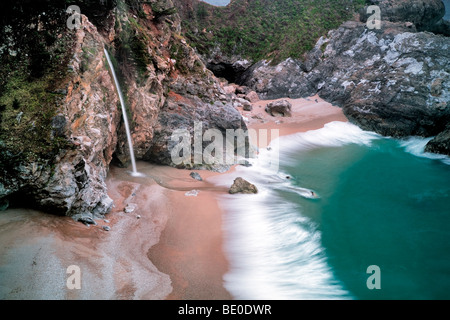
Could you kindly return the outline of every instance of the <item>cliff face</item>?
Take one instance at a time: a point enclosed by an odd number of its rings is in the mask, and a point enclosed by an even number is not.
[[[118,100],[114,93],[114,88],[103,60],[103,38],[85,16],[82,17],[83,27],[75,31],[66,28],[66,15],[59,5],[37,1],[36,6],[43,10],[37,12],[31,4],[18,2],[8,7],[9,15],[2,17],[7,33],[3,40],[2,65],[0,99],[2,104],[0,130],[0,199],[5,205],[10,200],[21,205],[35,206],[54,213],[72,215],[86,212],[93,216],[104,213],[112,207],[112,201],[107,195],[104,180],[116,141],[115,135],[106,136],[104,132],[114,132],[120,119],[116,106]]]
[[[368,29],[365,23],[353,21],[347,22],[320,39],[304,61],[289,59],[273,67],[263,61],[256,64],[244,75],[245,83],[266,98],[278,98],[283,96],[298,97],[306,97],[317,93],[324,99],[342,107],[347,117],[353,122],[365,129],[375,131],[384,135],[397,137],[413,135],[426,136],[434,136],[444,131],[450,120],[450,38],[428,32],[418,32],[417,29],[433,29],[433,21],[438,23],[444,14],[442,1],[408,1],[408,5],[418,10],[405,10],[406,1],[377,1],[384,6],[387,13],[381,24],[381,29]],[[448,154],[448,148],[442,148],[444,135],[440,135],[440,144],[429,143],[435,148],[427,150]]]
[[[27,3],[19,1],[12,8],[15,17],[23,15],[22,19],[9,19],[3,16],[7,31],[1,53],[3,65],[0,92],[1,119],[0,126],[0,201],[4,209],[8,203],[37,207],[54,213],[72,216],[85,221],[103,215],[109,211],[113,204],[104,183],[111,161],[124,165],[128,164],[129,155],[117,92],[103,52],[104,47],[110,52],[125,96],[136,158],[172,165],[170,158],[169,142],[174,123],[166,119],[185,117],[182,124],[189,130],[193,130],[194,121],[208,120],[208,127],[231,128],[245,127],[237,111],[230,108],[233,97],[225,94],[220,84],[206,68],[180,34],[180,20],[170,0],[155,0],[142,4],[138,1],[128,0],[115,2],[80,1],[81,25],[72,31],[65,26],[70,15],[65,14],[65,4],[52,5],[45,1],[38,1],[36,11],[31,10],[24,12]],[[42,44],[37,52],[33,39]],[[221,114],[219,120],[210,114]]]

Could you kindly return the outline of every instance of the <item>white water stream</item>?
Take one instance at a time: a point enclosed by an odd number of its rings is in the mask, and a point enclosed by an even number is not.
[[[113,76],[116,88],[119,96],[125,127],[127,138],[129,149],[131,162],[132,166],[132,170],[131,174],[134,176],[138,176],[139,174],[136,167],[136,163],[134,153],[133,145],[130,131],[129,126],[125,105],[122,93],[113,65],[111,61],[108,53],[106,49],[104,49],[105,55],[106,57]]]

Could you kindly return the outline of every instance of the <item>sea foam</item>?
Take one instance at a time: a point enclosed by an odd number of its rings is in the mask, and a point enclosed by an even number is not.
[[[426,138],[413,136],[415,137],[409,137],[405,139],[400,140],[400,146],[404,148],[408,152],[418,157],[439,160],[448,165],[450,165],[450,157],[445,155],[431,153],[429,152],[425,152],[425,148],[428,142],[434,138],[432,137]]]

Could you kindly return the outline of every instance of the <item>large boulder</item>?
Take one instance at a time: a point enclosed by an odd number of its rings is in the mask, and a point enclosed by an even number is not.
[[[275,116],[290,117],[292,116],[291,112],[292,106],[290,102],[284,99],[283,100],[279,100],[272,102],[268,103],[265,109],[266,112],[275,117]]]
[[[246,180],[240,177],[239,177],[234,180],[234,181],[232,185],[229,190],[230,195],[231,194],[241,193],[248,194],[254,194],[258,192],[258,191],[257,187]]]
[[[428,143],[425,149],[425,151],[435,153],[450,155],[450,126],[448,126],[447,129],[440,133],[433,139]]]

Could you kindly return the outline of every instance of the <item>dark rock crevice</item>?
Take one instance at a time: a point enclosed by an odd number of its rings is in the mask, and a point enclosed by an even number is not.
[[[230,83],[241,84],[243,81],[242,76],[247,69],[247,68],[242,66],[235,63],[223,62],[210,62],[205,66],[218,78],[222,78],[226,79]]]

